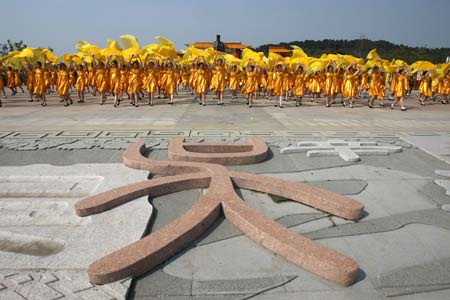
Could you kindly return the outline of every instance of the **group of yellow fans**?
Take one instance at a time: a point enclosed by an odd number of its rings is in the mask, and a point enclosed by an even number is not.
[[[55,90],[67,107],[73,103],[69,93],[74,87],[78,94],[78,102],[85,102],[85,91],[101,95],[101,105],[105,102],[108,95],[113,95],[115,108],[119,105],[124,93],[128,94],[132,104],[137,107],[140,99],[147,93],[149,102],[152,106],[155,95],[164,94],[171,105],[180,86],[193,92],[201,105],[205,105],[206,94],[211,91],[218,100],[218,105],[223,105],[224,92],[227,87],[231,92],[232,98],[236,98],[239,92],[246,95],[248,107],[252,107],[254,96],[264,95],[268,98],[275,96],[275,106],[283,107],[283,100],[294,96],[297,106],[301,104],[302,97],[308,93],[316,100],[323,94],[327,108],[334,103],[337,95],[342,95],[341,104],[351,107],[362,91],[368,92],[370,97],[368,106],[372,108],[375,100],[383,100],[386,96],[395,97],[391,109],[399,100],[402,110],[406,110],[403,101],[410,88],[410,78],[417,79],[421,105],[431,97],[438,95],[443,103],[447,103],[450,92],[450,64],[433,64],[427,61],[419,61],[409,65],[401,60],[389,61],[381,58],[374,49],[367,55],[366,60],[349,55],[325,54],[319,58],[307,56],[300,47],[293,46],[291,57],[285,57],[269,52],[268,56],[250,49],[244,49],[240,58],[210,49],[203,50],[192,47],[177,52],[172,41],[158,36],[159,43],[140,47],[136,37],[129,35],[119,37],[125,46],[123,50],[116,41],[109,40],[107,47],[102,49],[85,41],[79,41],[76,46],[78,53],[61,55],[60,59],[48,49],[38,48],[26,48],[20,51],[14,51],[0,58],[0,74],[5,75],[6,83],[0,75],[0,90],[6,98],[5,85],[15,94],[18,88],[23,90],[23,77],[30,95],[30,101],[41,100],[41,105],[46,106],[46,94]]]

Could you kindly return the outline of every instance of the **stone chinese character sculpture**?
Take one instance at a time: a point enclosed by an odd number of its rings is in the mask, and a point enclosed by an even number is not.
[[[358,265],[354,260],[288,229],[263,215],[248,205],[236,194],[234,187],[278,195],[340,217],[351,220],[361,219],[364,207],[361,203],[341,195],[304,184],[248,173],[230,171],[223,165],[239,165],[259,163],[267,158],[268,148],[262,139],[254,137],[248,138],[247,143],[184,143],[184,138],[180,136],[173,139],[168,147],[169,161],[156,161],[144,157],[145,145],[141,143],[130,144],[123,155],[124,163],[129,167],[166,176],[117,188],[82,200],[76,204],[76,211],[79,216],[86,216],[103,212],[142,196],[156,197],[167,194],[190,189],[208,188],[207,192],[195,205],[176,220],[145,237],[94,262],[89,266],[88,273],[91,283],[104,284],[130,276],[138,276],[154,268],[187,246],[207,231],[222,214],[229,221],[254,241],[303,268],[321,277],[338,284],[346,286],[353,283],[358,270]]]

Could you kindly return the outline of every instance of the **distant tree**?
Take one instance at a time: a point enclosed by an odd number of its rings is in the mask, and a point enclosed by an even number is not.
[[[437,48],[415,47],[411,47],[403,45],[398,45],[384,40],[374,41],[366,39],[364,35],[361,35],[360,39],[350,40],[333,40],[329,39],[321,40],[309,40],[288,42],[282,42],[278,44],[267,44],[256,47],[256,51],[262,51],[267,55],[270,46],[281,46],[288,47],[291,45],[295,45],[300,47],[310,56],[318,57],[324,53],[332,53],[347,54],[365,58],[366,53],[375,47],[378,53],[381,57],[389,60],[396,59],[401,59],[409,63],[419,60],[428,60],[434,63],[440,63],[445,62],[446,57],[450,55],[450,48]]]
[[[12,51],[18,51],[22,50],[28,46],[21,40],[19,41],[15,41],[7,40],[7,43],[3,44],[4,43],[0,43],[0,55],[2,56],[7,54]]]

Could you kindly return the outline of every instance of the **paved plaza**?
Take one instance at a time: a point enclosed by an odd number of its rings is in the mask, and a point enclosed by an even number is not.
[[[295,107],[295,101],[287,102],[283,109],[273,107],[273,102],[259,98],[253,108],[246,107],[244,97],[232,100],[227,95],[224,106],[217,106],[211,96],[206,107],[199,106],[188,92],[180,92],[173,107],[164,98],[151,107],[144,100],[138,109],[125,102],[115,109],[110,100],[101,107],[99,97],[88,96],[87,103],[64,107],[52,94],[47,108],[27,101],[26,93],[7,98],[0,110],[0,300],[67,299],[191,299],[391,299],[400,300],[425,299],[450,300],[450,106],[431,101],[425,106],[419,106],[415,92],[406,101],[407,113],[385,107],[367,108],[367,98],[361,98],[353,109],[336,104],[331,108],[324,108],[322,101],[313,104],[307,96],[302,107]],[[128,144],[143,141],[149,149],[144,155],[156,160],[168,160],[167,148],[172,138],[181,134],[190,142],[245,142],[248,136],[258,136],[269,145],[269,157],[265,162],[241,166],[226,166],[229,170],[253,173],[315,186],[359,201],[365,206],[362,220],[353,222],[272,194],[236,188],[236,192],[250,207],[291,230],[355,260],[359,266],[355,283],[348,287],[339,286],[307,271],[256,243],[223,217],[191,245],[146,274],[102,285],[89,283],[87,269],[92,262],[162,228],[176,219],[195,205],[208,189],[192,189],[153,198],[145,196],[100,214],[84,217],[76,216],[74,205],[81,199],[121,186],[160,177],[147,171],[126,168],[121,157]]]

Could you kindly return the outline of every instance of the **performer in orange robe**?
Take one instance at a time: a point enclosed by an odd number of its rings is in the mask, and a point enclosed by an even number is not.
[[[226,83],[226,70],[225,68],[223,59],[218,58],[215,62],[213,66],[215,75],[214,78],[215,83],[215,87],[214,89],[216,93],[216,95],[218,99],[218,105],[222,105],[225,103],[223,102],[224,96],[224,91]]]
[[[7,98],[4,88],[4,84],[2,76],[1,76],[3,72],[2,64],[0,62],[0,91],[2,92],[5,99]],[[0,107],[2,107],[2,102],[0,98]]]
[[[42,68],[42,66],[41,62],[37,62],[35,67],[34,70],[34,81],[33,86],[34,90],[33,91],[38,101],[39,101],[40,98],[45,104],[43,106],[47,105],[46,104],[46,98],[47,88],[44,75],[45,71],[44,70],[46,66],[44,64],[44,68]]]
[[[206,105],[206,101],[207,81],[206,66],[205,62],[199,62],[198,64],[198,68],[196,74],[195,86],[195,90],[197,95],[200,99],[200,104],[204,106]]]
[[[253,104],[253,99],[256,93],[258,86],[258,84],[256,76],[256,67],[253,65],[248,65],[246,69],[247,78],[244,86],[242,90],[242,93],[247,96],[247,98],[248,106],[251,108]]]
[[[69,98],[70,80],[70,73],[67,67],[64,63],[59,64],[59,69],[57,74],[58,76],[57,88],[57,92],[58,94],[65,103],[64,106],[69,106],[71,101]]]
[[[400,101],[401,109],[402,111],[406,111],[406,109],[403,104],[404,98],[406,94],[409,90],[410,88],[409,84],[409,80],[404,69],[400,69],[397,76],[396,75],[395,94],[396,98],[392,104],[390,105],[391,109],[394,109],[395,104]]]
[[[154,61],[152,61],[148,64],[146,63],[145,67],[146,79],[145,84],[145,88],[149,96],[149,105],[152,106],[153,104],[154,97],[157,92],[158,84],[158,71],[156,65]]]
[[[346,97],[349,102],[349,107],[353,109],[353,104],[358,91],[358,79],[360,72],[360,70],[354,68],[351,64],[347,69],[345,75],[343,93],[344,97]],[[344,107],[346,105],[345,101],[344,103]]]
[[[30,98],[29,102],[33,102],[34,82],[34,71],[30,63],[28,63],[26,71],[27,73],[27,79],[26,83],[28,92],[29,92]]]
[[[283,94],[283,73],[284,73],[282,64],[278,64],[276,68],[276,70],[273,74],[273,95],[276,97],[275,102],[275,107],[280,106],[280,108],[283,108],[282,100]]]
[[[86,64],[79,64],[76,70],[77,75],[77,79],[75,85],[76,91],[77,89],[78,99],[78,103],[81,103],[85,101],[85,92],[87,79],[88,75],[88,71],[86,69]]]
[[[368,105],[369,108],[374,108],[373,104],[376,99],[380,99],[380,106],[384,106],[383,102],[385,85],[384,87],[384,79],[377,66],[375,66],[372,70],[370,80],[370,85],[369,94],[371,98],[370,99]]]
[[[303,96],[304,96],[305,90],[305,78],[306,78],[303,66],[299,65],[296,68],[295,73],[294,86],[293,90],[293,94],[296,98],[296,106],[298,106],[302,105],[301,101]]]
[[[142,79],[141,81],[142,72],[141,65],[140,61],[135,60],[131,65],[131,68],[129,74],[130,75],[129,79],[129,83],[128,90],[130,94],[132,103],[135,107],[138,107],[139,93],[141,90]],[[133,54],[130,59],[131,64],[131,60],[136,56]]]
[[[119,62],[115,60],[111,62],[111,55],[108,59],[107,63],[107,67],[109,70],[108,75],[109,73],[109,85],[108,83],[109,90],[114,96],[114,107],[118,107],[119,103],[120,105],[120,100],[119,96],[121,93],[121,72],[118,63]]]
[[[239,74],[240,72],[237,66],[235,65],[234,64],[231,68],[231,70],[229,73],[229,88],[231,92],[232,96],[232,99],[237,99],[237,91],[239,88]]]
[[[333,67],[334,66],[328,65],[325,74],[324,90],[324,94],[326,97],[326,101],[325,106],[330,108],[332,100],[335,96],[335,88],[333,84],[336,76],[335,73],[336,73]]]
[[[165,92],[169,97],[169,104],[173,106],[174,94],[176,92],[177,84],[177,71],[174,67],[174,63],[170,60],[167,64],[166,69],[166,74],[164,90]]]
[[[419,97],[420,103],[421,105],[425,105],[425,101],[426,101],[432,96],[432,92],[431,85],[432,78],[430,73],[426,71],[424,71],[421,78],[418,91],[420,98]]]

